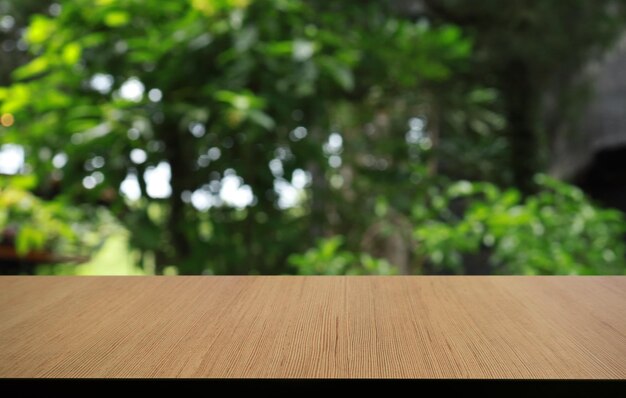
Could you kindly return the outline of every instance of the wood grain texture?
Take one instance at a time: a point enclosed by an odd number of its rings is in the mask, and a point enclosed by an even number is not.
[[[106,277],[15,277],[0,277],[0,377],[176,377],[419,378],[626,378],[626,277],[308,277],[286,276]]]

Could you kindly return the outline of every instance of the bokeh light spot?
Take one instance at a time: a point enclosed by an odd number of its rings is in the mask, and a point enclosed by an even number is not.
[[[13,125],[14,123],[14,116],[10,113],[4,113],[0,118],[0,124],[5,127],[9,127]]]

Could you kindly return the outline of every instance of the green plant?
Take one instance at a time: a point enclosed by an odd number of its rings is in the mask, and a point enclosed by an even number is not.
[[[418,226],[415,230],[415,237],[419,243],[417,250],[431,262],[435,269],[444,270],[460,273],[464,271],[464,254],[475,254],[482,250],[488,253],[492,272],[502,274],[623,274],[626,269],[626,249],[623,241],[626,225],[623,215],[618,210],[602,209],[592,204],[579,189],[544,175],[537,175],[535,179],[539,192],[524,199],[517,189],[502,190],[491,184],[460,181],[434,193],[427,208],[418,208],[415,213]]]
[[[0,181],[0,244],[14,248],[15,252],[19,257],[23,257],[34,251],[43,252],[55,258],[88,258],[84,256],[97,248],[112,232],[119,231],[119,227],[105,210],[100,210],[89,215],[78,208],[69,206],[60,199],[51,201],[41,199],[30,191],[35,183],[35,176],[24,176],[2,177]]]
[[[370,274],[389,275],[397,273],[397,270],[385,260],[375,258],[365,253],[355,253],[341,249],[344,242],[343,238],[339,236],[323,239],[318,242],[317,247],[310,249],[302,254],[293,254],[288,258],[289,263],[297,269],[297,274],[304,275],[366,275]]]
[[[433,27],[394,16],[386,5],[350,1],[342,2],[340,9],[350,15],[350,25],[329,2],[293,0],[194,0],[160,3],[137,0],[74,0],[56,8],[58,12],[32,15],[24,36],[30,61],[12,72],[12,84],[0,88],[0,114],[11,114],[16,123],[0,129],[1,141],[22,146],[30,169],[39,179],[38,191],[48,198],[60,193],[68,203],[108,208],[130,232],[130,244],[155,260],[158,273],[174,263],[182,273],[284,273],[288,254],[305,250],[310,238],[340,233],[327,217],[344,203],[329,185],[337,171],[328,162],[340,158],[323,151],[332,131],[352,129],[351,144],[363,148],[362,120],[334,125],[342,103],[363,104],[374,96],[378,104],[419,88],[423,82],[448,80],[454,73],[457,63],[468,57],[471,46],[454,25]],[[281,206],[277,185],[286,185],[300,173],[299,200],[292,207]],[[233,204],[220,195],[225,185],[234,182],[249,200]],[[157,169],[167,170],[161,192],[153,193],[146,175]],[[351,204],[344,208],[355,216],[343,216],[346,224],[365,213]],[[360,160],[346,152],[342,165],[355,168]],[[57,178],[55,191],[46,190],[53,176]],[[384,134],[385,145],[398,145],[393,138]],[[132,196],[120,186],[135,186]],[[371,108],[365,117],[373,118]]]
[[[72,242],[76,239],[76,235],[68,223],[61,221],[60,217],[64,209],[57,203],[43,201],[24,188],[30,185],[33,178],[25,177],[18,177],[9,182],[5,177],[0,184],[0,243],[5,243],[10,240],[14,242],[15,251],[21,257],[34,250],[41,250],[55,244]]]

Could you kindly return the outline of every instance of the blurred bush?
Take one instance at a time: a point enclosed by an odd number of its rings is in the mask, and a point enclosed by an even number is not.
[[[37,265],[43,263],[80,263],[88,260],[93,252],[98,250],[110,236],[124,231],[107,210],[101,209],[89,212],[61,200],[44,200],[31,192],[36,184],[36,178],[32,175],[21,176],[0,177],[0,261],[3,266],[0,273],[11,273],[18,269],[23,272],[32,273]],[[18,268],[10,266],[12,264],[22,266]]]
[[[414,211],[416,225],[415,234],[418,243],[417,251],[429,261],[436,272],[467,273],[464,255],[484,252],[491,266],[483,271],[501,274],[620,274],[626,271],[624,235],[626,231],[626,222],[622,213],[616,210],[604,209],[593,205],[579,189],[544,175],[537,175],[535,179],[539,192],[524,199],[517,189],[503,190],[492,184],[461,181],[436,191],[426,206],[418,205]]]
[[[288,260],[290,264],[296,268],[296,273],[302,275],[390,275],[397,274],[397,270],[384,259],[377,259],[366,253],[355,253],[342,249],[343,241],[342,237],[336,236],[319,241],[316,247],[310,249],[303,254],[294,254],[290,256]]]
[[[106,233],[122,226],[128,233],[116,243],[129,246],[139,265],[149,272],[195,274],[299,273],[310,274],[417,272],[624,273],[623,244],[618,240],[622,225],[617,213],[594,206],[578,190],[544,177],[530,188],[527,183],[536,172],[548,169],[546,161],[557,131],[574,134],[573,117],[581,101],[579,72],[591,55],[606,48],[622,29],[626,7],[619,1],[523,2],[504,8],[494,1],[475,2],[463,0],[381,2],[301,0],[194,0],[161,2],[138,0],[0,1],[0,51],[4,61],[0,67],[0,143],[22,148],[25,159],[12,185],[30,177],[30,186],[5,188],[4,229],[16,231],[19,255],[41,248],[70,253],[103,244]],[[546,97],[555,102],[550,120],[545,120]]]
[[[56,248],[65,248],[75,245],[78,239],[77,231],[72,228],[72,222],[75,215],[68,207],[58,202],[43,201],[27,189],[34,186],[34,176],[21,176],[8,179],[3,177],[0,181],[0,230],[2,234],[0,238],[0,243],[14,248],[17,254],[22,256],[31,251],[52,250]]]

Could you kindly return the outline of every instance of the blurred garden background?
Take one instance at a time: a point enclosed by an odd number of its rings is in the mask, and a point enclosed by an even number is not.
[[[626,267],[626,0],[391,0],[387,1],[257,0],[0,0],[0,274],[625,274]]]

